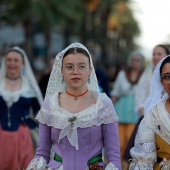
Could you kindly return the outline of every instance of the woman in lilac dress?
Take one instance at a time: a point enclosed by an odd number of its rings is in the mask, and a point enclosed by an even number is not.
[[[111,101],[105,93],[100,93],[98,87],[97,81],[91,57],[86,47],[79,43],[73,43],[57,55],[53,67],[48,84],[45,99],[40,111],[36,118],[39,122],[39,136],[38,145],[35,156],[26,170],[34,169],[35,170],[84,170],[93,169],[104,170],[121,170],[119,141],[118,134],[118,119]],[[109,164],[105,165],[102,158],[102,150],[104,146],[105,148]],[[51,147],[54,152],[54,156],[50,156]]]

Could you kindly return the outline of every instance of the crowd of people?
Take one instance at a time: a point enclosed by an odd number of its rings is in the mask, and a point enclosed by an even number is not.
[[[170,170],[170,60],[170,53],[168,48],[163,45],[158,45],[154,47],[152,61],[145,68],[145,57],[140,53],[136,51],[132,52],[127,59],[127,63],[125,68],[120,70],[110,88],[109,83],[109,77],[97,64],[94,53],[90,52],[83,44],[75,42],[71,44],[49,61],[49,68],[45,75],[39,80],[36,79],[31,67],[25,51],[19,47],[12,47],[7,50],[1,64],[0,75],[0,170],[89,170],[138,170],[142,169],[147,170]]]

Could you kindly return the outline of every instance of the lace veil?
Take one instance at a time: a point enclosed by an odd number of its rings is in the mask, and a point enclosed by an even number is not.
[[[62,81],[62,75],[61,71],[62,67],[62,63],[63,57],[66,51],[67,51],[71,48],[81,48],[85,50],[89,54],[90,60],[90,65],[92,69],[92,71],[90,77],[89,76],[90,80],[91,81],[87,82],[87,88],[92,91],[97,92],[99,92],[99,89],[97,80],[91,56],[87,48],[83,45],[80,43],[76,42],[69,45],[69,46],[59,53],[57,55],[54,62],[47,87],[45,98],[57,92],[61,92],[65,91],[66,86],[65,82]]]
[[[42,103],[43,99],[43,98],[38,85],[35,77],[32,70],[27,56],[24,50],[19,47],[16,46],[11,48],[7,51],[17,51],[22,54],[24,62],[24,65],[21,72],[21,76],[25,77],[29,82],[32,88],[34,89],[35,93],[36,96],[40,104]],[[5,58],[5,56],[2,61],[1,67],[0,70],[0,81],[1,83],[3,78],[4,79],[6,75]]]
[[[155,68],[151,78],[150,85],[150,91],[149,95],[146,100],[144,106],[144,112],[145,116],[148,112],[152,111],[151,110],[154,106],[168,98],[168,95],[164,89],[160,81],[161,77],[160,76],[160,68],[163,61],[168,57],[170,57],[170,55],[167,56],[159,61],[159,62]],[[163,90],[166,93],[162,94]]]

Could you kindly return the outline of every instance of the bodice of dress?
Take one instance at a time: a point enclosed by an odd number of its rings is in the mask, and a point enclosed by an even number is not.
[[[22,87],[20,90],[14,92],[5,90],[5,80],[3,80],[0,86],[0,123],[3,130],[14,131],[16,131],[21,123],[23,123],[27,124],[30,128],[34,128],[36,125],[36,124],[32,119],[33,114],[36,114],[40,108],[40,105],[37,98],[35,96],[34,92],[30,86],[27,80],[23,78]]]
[[[40,107],[39,103],[38,102],[37,98],[28,98],[20,97],[18,101],[15,103],[9,108],[7,106],[5,102],[2,97],[1,95],[0,98],[0,123],[3,130],[14,131],[16,131],[21,123],[23,123],[27,124],[30,128],[34,128],[37,126],[35,122],[32,119],[31,114],[30,116],[31,111],[30,108],[33,108],[33,113],[37,113]]]
[[[88,128],[78,128],[77,132],[78,132],[79,137],[78,135],[79,148],[78,150],[70,144],[69,140],[65,137],[58,142],[59,136],[61,130],[41,124],[40,123],[39,132],[39,141],[41,138],[41,142],[38,142],[38,147],[36,152],[35,159],[39,157],[41,155],[46,159],[47,167],[54,169],[58,168],[62,163],[63,165],[64,169],[77,170],[82,169],[86,169],[88,160],[97,155],[101,153],[102,153],[102,149],[104,145],[106,146],[108,155],[108,159],[113,165],[119,169],[121,169],[120,167],[119,146],[119,142],[117,138],[116,139],[117,131],[113,132],[112,128],[113,129],[117,129],[117,122],[115,122],[110,124],[99,126],[92,126]],[[50,159],[50,153],[49,153],[51,146],[51,144],[53,144],[53,148],[55,153],[56,153],[62,158],[63,162],[61,163],[54,160],[55,159]],[[103,161],[100,165],[104,165]],[[110,143],[113,141],[115,142]],[[102,139],[105,138],[105,140]],[[110,138],[111,142],[109,139]]]

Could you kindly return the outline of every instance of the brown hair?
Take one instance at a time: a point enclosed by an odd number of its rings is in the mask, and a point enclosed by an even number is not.
[[[70,54],[75,54],[80,53],[86,56],[87,58],[88,56],[89,62],[90,65],[90,57],[87,51],[81,48],[76,48],[78,47],[74,48],[71,48],[65,52],[65,53],[63,57],[64,60],[64,57],[65,57]]]

